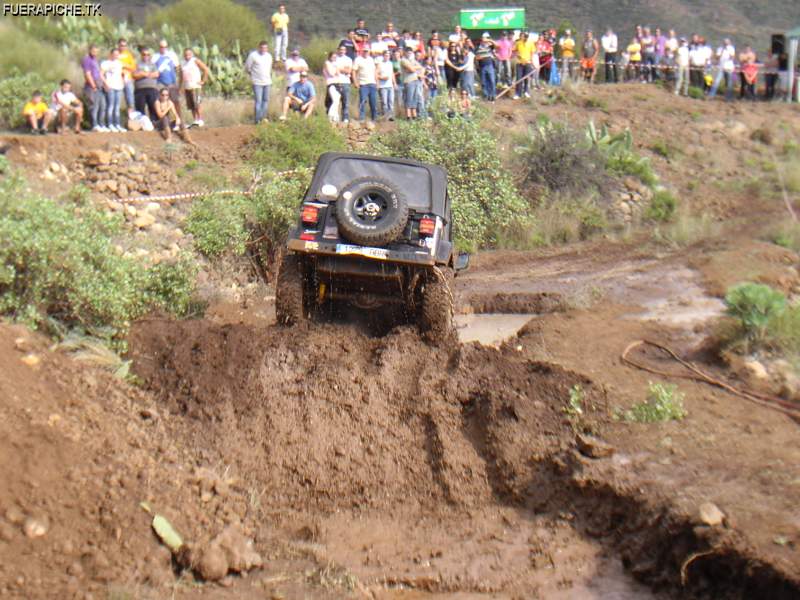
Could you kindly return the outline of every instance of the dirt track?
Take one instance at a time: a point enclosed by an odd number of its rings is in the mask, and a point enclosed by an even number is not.
[[[456,283],[457,312],[541,313],[499,349],[472,344],[434,350],[405,327],[378,338],[347,322],[288,329],[276,327],[264,298],[214,306],[205,319],[177,323],[153,318],[136,324],[131,353],[142,386],[124,385],[103,372],[76,363],[20,327],[0,324],[0,472],[8,484],[0,487],[0,596],[18,598],[166,598],[336,598],[345,596],[381,598],[796,598],[800,592],[800,524],[795,501],[800,461],[796,422],[703,385],[679,381],[690,414],[685,420],[654,426],[614,421],[614,412],[642,399],[651,376],[620,364],[619,353],[634,339],[655,338],[698,360],[722,289],[754,272],[764,281],[782,283],[798,256],[761,240],[751,214],[765,220],[778,214],[773,205],[750,203],[737,212],[741,196],[710,193],[705,183],[697,193],[710,208],[743,217],[727,234],[681,251],[669,251],[642,238],[619,242],[599,240],[548,251],[482,254]],[[177,574],[168,552],[154,537],[142,500],[167,517],[193,547],[202,548],[230,523],[240,523],[264,561],[264,569],[199,586],[188,573]],[[565,412],[572,386],[586,390],[585,414],[577,421]],[[723,510],[724,522],[714,527],[700,523],[698,508],[709,501]],[[750,386],[743,374],[712,361],[703,367]],[[22,532],[31,517],[47,525],[44,536],[30,539]],[[575,430],[602,440],[581,450]],[[676,366],[650,353],[641,357],[666,370]],[[19,360],[33,352],[42,362],[30,367]],[[234,148],[243,135],[220,133]],[[677,183],[683,175],[662,164]],[[729,142],[715,141],[724,156]]]

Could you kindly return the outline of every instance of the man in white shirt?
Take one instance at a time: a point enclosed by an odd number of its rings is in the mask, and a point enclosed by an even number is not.
[[[601,39],[602,47],[604,51],[605,69],[605,79],[607,83],[618,83],[618,38],[611,28],[608,28],[605,34]]]
[[[272,84],[272,70],[273,58],[268,49],[268,45],[266,41],[261,41],[257,50],[254,50],[249,54],[244,66],[245,70],[249,76],[253,87],[254,97],[254,114],[255,124],[258,124],[267,117],[269,104],[271,84]]]
[[[678,95],[681,94],[685,96],[688,95],[690,62],[690,51],[687,40],[681,37],[676,54],[677,76],[674,94]]]
[[[69,80],[65,79],[60,82],[59,88],[54,92],[52,97],[53,103],[50,108],[57,115],[58,119],[60,133],[64,134],[67,133],[67,124],[70,116],[74,114],[74,131],[78,134],[82,133],[81,128],[81,123],[83,115],[83,106],[76,96],[71,90],[71,84]]]
[[[715,97],[720,84],[724,77],[726,93],[725,96],[727,101],[733,101],[733,75],[735,68],[735,49],[730,40],[726,38],[721,46],[716,51],[717,66],[713,83],[709,94],[709,98]]]
[[[350,88],[353,65],[353,62],[347,54],[347,47],[340,45],[337,50],[336,64],[339,74],[339,80],[337,85],[337,89],[341,96],[342,112],[342,117],[341,121],[345,123],[349,122],[349,108]]]
[[[299,48],[294,48],[291,53],[290,57],[285,61],[287,84],[287,89],[300,80],[300,73],[310,71],[307,62],[301,57]]]
[[[385,50],[381,60],[376,63],[377,71],[378,87],[381,103],[383,115],[390,121],[394,121],[395,103],[395,78],[393,64],[391,61],[391,54],[389,50]]]
[[[377,100],[377,92],[376,65],[365,45],[359,54],[353,64],[353,71],[355,84],[359,91],[359,121],[365,120],[366,105],[369,101],[371,118],[374,122],[376,118]]]
[[[689,54],[691,81],[691,85],[702,89],[704,86],[704,76],[705,70],[711,55],[707,50],[704,40],[698,38],[697,42],[690,47]]]

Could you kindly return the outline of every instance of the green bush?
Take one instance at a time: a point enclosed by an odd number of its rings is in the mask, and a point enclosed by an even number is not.
[[[782,315],[786,308],[786,299],[784,294],[766,285],[747,282],[736,285],[728,290],[724,299],[727,314],[737,320],[746,338],[757,343],[765,341],[768,327],[771,321]]]
[[[777,245],[795,251],[795,252],[800,251],[800,225],[792,221],[792,222],[784,224],[775,231],[770,237],[771,241]]]
[[[314,36],[302,47],[302,55],[308,64],[311,71],[318,74],[321,73],[328,55],[331,51],[335,51],[338,46],[339,41],[337,38],[329,37]]]
[[[320,154],[330,151],[343,151],[346,147],[345,140],[339,131],[332,126],[324,115],[318,114],[308,119],[291,118],[286,121],[264,122],[258,126],[252,143],[253,151],[250,161],[259,168],[281,171],[314,166]]]
[[[254,240],[259,239],[263,241],[257,249],[263,261],[267,263],[271,261],[279,247],[285,242],[289,229],[297,223],[299,203],[310,183],[312,170],[304,169],[287,177],[272,180],[258,187],[249,199],[250,206],[248,210],[248,227]]]
[[[448,118],[438,110],[433,112],[434,122],[416,121],[400,123],[396,129],[372,138],[370,149],[377,154],[403,157],[436,164],[447,169],[449,182],[448,189],[453,208],[453,225],[456,244],[461,249],[473,250],[479,247],[496,246],[504,231],[527,220],[529,216],[529,208],[518,192],[509,171],[502,165],[495,138],[485,128],[479,114],[471,120]]]
[[[222,196],[213,194],[195,201],[192,205],[186,224],[186,230],[194,236],[194,245],[200,252],[209,257],[215,257],[228,253],[241,256],[245,251],[245,244],[248,238],[248,234],[244,226],[247,202],[243,196]]]
[[[22,126],[26,123],[22,113],[24,105],[30,98],[33,91],[38,89],[44,94],[46,102],[50,94],[57,87],[57,80],[47,80],[37,73],[27,73],[23,75],[16,73],[0,79],[0,129],[14,129]]]
[[[690,86],[688,89],[688,96],[693,99],[700,100],[705,99],[705,94],[703,89],[698,87]]]
[[[72,79],[78,89],[82,80],[79,67],[77,62],[70,60],[70,56],[61,49],[45,42],[39,41],[28,33],[4,22],[0,26],[0,79],[14,76],[20,74],[37,74],[43,81],[59,81],[64,78]],[[25,94],[17,99],[19,103],[19,111],[32,90],[28,90]],[[48,95],[54,89],[41,90]]]
[[[85,330],[108,330],[110,337],[121,340],[127,332],[130,321],[156,307],[180,314],[188,304],[193,290],[193,278],[191,270],[185,260],[173,266],[163,265],[148,270],[138,260],[121,256],[114,251],[113,238],[120,233],[121,221],[110,217],[104,212],[90,207],[70,207],[33,195],[18,176],[12,173],[0,182],[0,314],[9,315],[34,327],[53,319],[68,328],[79,327]]]
[[[688,414],[683,405],[684,394],[678,391],[676,385],[649,382],[647,399],[643,402],[637,404],[623,413],[625,420],[632,422],[646,423],[665,422],[671,420],[681,420]]]
[[[676,198],[669,192],[665,190],[657,190],[654,194],[645,212],[645,218],[655,221],[662,222],[668,222],[672,220],[677,209],[678,203]]]
[[[225,53],[233,51],[235,41],[239,41],[245,52],[256,47],[259,41],[266,36],[266,26],[251,9],[243,5],[227,0],[179,0],[179,1],[158,10],[147,18],[146,27],[151,30],[158,30],[164,25],[170,26],[196,40],[204,39],[211,45],[215,44]]]

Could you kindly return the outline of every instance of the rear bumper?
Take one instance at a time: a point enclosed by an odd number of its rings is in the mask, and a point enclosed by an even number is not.
[[[289,240],[287,245],[289,250],[305,254],[344,257],[356,257],[379,263],[387,262],[421,266],[432,266],[436,264],[436,258],[428,251],[419,250],[411,251],[404,251],[385,248],[373,248],[333,242],[317,241],[306,241],[293,238]]]

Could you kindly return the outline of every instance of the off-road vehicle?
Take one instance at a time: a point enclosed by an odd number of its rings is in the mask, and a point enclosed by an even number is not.
[[[326,153],[320,156],[310,185],[299,208],[298,225],[291,230],[277,277],[276,310],[279,323],[292,324],[313,317],[328,302],[344,301],[360,309],[372,311],[401,307],[399,312],[418,324],[423,333],[435,339],[445,338],[452,332],[453,303],[450,285],[455,272],[468,267],[468,255],[455,253],[452,238],[452,222],[446,172],[440,167],[410,160],[342,153]]]

